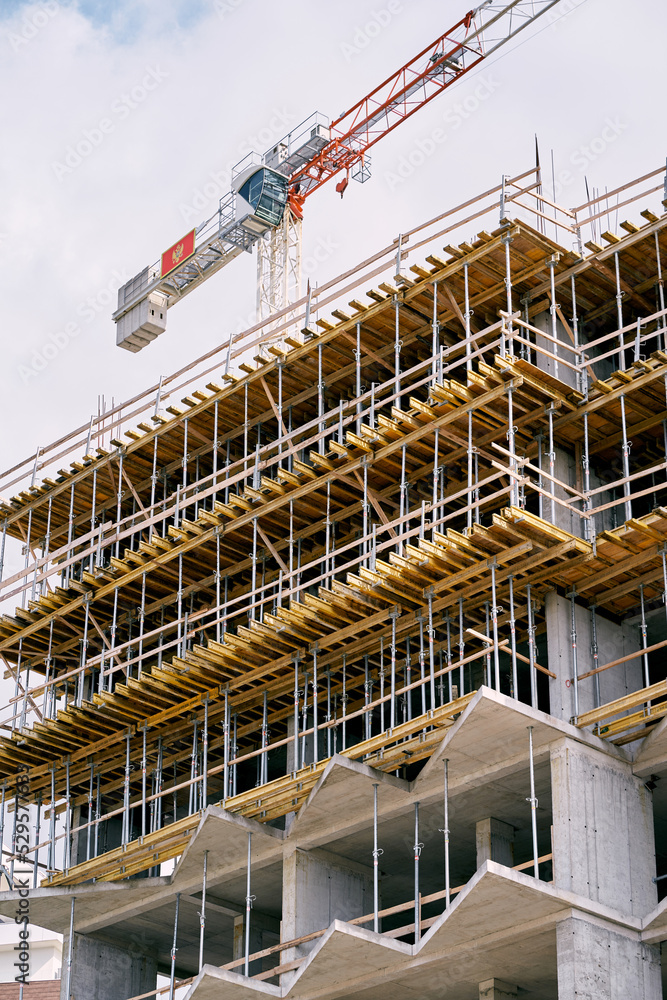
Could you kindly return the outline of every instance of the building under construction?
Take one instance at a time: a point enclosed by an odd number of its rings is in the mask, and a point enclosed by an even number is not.
[[[0,654],[15,691],[4,713],[0,760],[5,876],[0,912],[14,917],[27,881],[30,921],[64,934],[62,998],[105,1000],[174,995],[192,998],[360,998],[364,1000],[663,997],[660,944],[667,936],[667,782],[667,619],[667,322],[661,261],[667,257],[664,167],[570,211],[547,199],[535,169],[511,178],[407,234],[346,274],[109,413],[103,413],[3,476],[0,515],[3,555],[22,544],[21,569],[4,575],[1,597],[17,609],[0,618]],[[156,990],[157,973],[172,979]]]

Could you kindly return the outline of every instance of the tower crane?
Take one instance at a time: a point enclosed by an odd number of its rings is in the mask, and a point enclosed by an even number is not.
[[[561,0],[485,0],[334,121],[316,112],[262,155],[252,152],[233,168],[230,193],[221,198],[216,212],[167,249],[156,263],[146,267],[118,290],[118,306],[113,316],[117,329],[117,345],[136,353],[166,329],[167,310],[242,253],[258,248],[258,314],[261,319],[300,297],[300,263],[301,223],[306,199],[333,177],[340,176],[335,190],[342,196],[351,178],[363,184],[370,176],[370,151],[371,147],[557,4]]]

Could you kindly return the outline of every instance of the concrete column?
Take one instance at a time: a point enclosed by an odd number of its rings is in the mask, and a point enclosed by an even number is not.
[[[249,954],[252,954],[278,942],[280,938],[280,921],[261,912],[253,909],[250,916]],[[233,960],[245,957],[245,912],[234,917],[233,934]],[[262,959],[249,963],[249,975],[252,976],[263,971]],[[243,968],[236,968],[236,972],[243,972]]]
[[[545,597],[545,614],[547,627],[548,667],[558,676],[549,679],[550,712],[553,716],[569,721],[575,714],[573,682],[573,662],[571,608],[571,601],[551,590]],[[599,700],[594,676],[578,683],[579,714],[636,691],[644,686],[641,657],[598,673]],[[640,649],[639,631],[627,625],[617,625],[597,613],[596,619],[599,666]],[[591,647],[592,635],[590,610],[575,603],[575,623],[577,650],[578,676],[594,667]]]
[[[621,997],[636,1000],[662,1000],[660,952],[658,947],[642,944],[637,936],[618,933],[602,924],[573,917],[560,922],[557,927],[558,1000],[617,1000]]]
[[[568,738],[552,745],[550,754],[553,821],[554,886],[558,889],[569,890],[634,917],[644,918],[657,904],[657,889],[652,880],[656,870],[652,798],[642,781],[633,776],[631,766],[600,751],[589,749]]]
[[[490,979],[483,982],[479,983],[479,1000],[512,1000],[518,996],[518,987],[504,982],[498,979]]]
[[[86,935],[75,934],[72,960],[71,993],[72,1000],[118,1000],[155,990],[157,978],[157,959],[128,947],[118,947]],[[61,1000],[70,1000],[66,995],[67,983],[66,957],[70,948],[67,935],[63,942],[63,967],[61,991]]]
[[[493,818],[489,818],[476,823],[476,861],[478,869],[485,861],[490,860],[509,867],[513,867],[514,861],[513,848],[515,831],[512,826]]]
[[[282,940],[294,939],[329,926],[334,919],[346,920],[373,912],[373,888],[372,869],[366,866],[347,861],[321,850],[307,851],[292,847],[286,854],[283,864]],[[317,942],[309,942],[285,953],[284,962],[308,953]]]
[[[535,334],[535,343],[541,350],[536,351],[536,366],[542,371],[556,378],[572,388],[577,388],[577,372],[560,361],[566,361],[570,364],[575,364],[575,356],[572,350],[554,344],[552,340]],[[549,337],[553,337],[552,318],[549,311],[538,314],[532,320],[532,325],[546,333]],[[573,348],[573,342],[560,320],[556,318],[556,337],[563,344]],[[545,350],[558,357],[558,361],[540,351]]]

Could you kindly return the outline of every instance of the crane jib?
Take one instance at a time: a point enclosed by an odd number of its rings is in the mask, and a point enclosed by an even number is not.
[[[306,198],[337,173],[345,172],[336,189],[342,196],[350,176],[362,183],[370,177],[369,148],[556,5],[562,0],[485,0],[330,124],[318,114],[303,122],[293,142],[294,131],[261,156],[253,152],[233,169],[233,188],[220,202],[216,213],[167,250],[168,268],[163,259],[145,268],[118,290],[118,308],[112,316],[117,325],[117,345],[136,353],[166,329],[166,310],[243,252],[251,250],[263,236],[277,233],[285,223],[296,220],[295,239],[300,240],[298,225]]]

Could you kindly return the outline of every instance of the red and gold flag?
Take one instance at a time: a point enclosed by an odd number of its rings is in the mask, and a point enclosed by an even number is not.
[[[194,229],[186,235],[162,254],[161,261],[161,277],[165,277],[169,273],[177,268],[189,257],[194,253],[195,245],[195,229]]]

